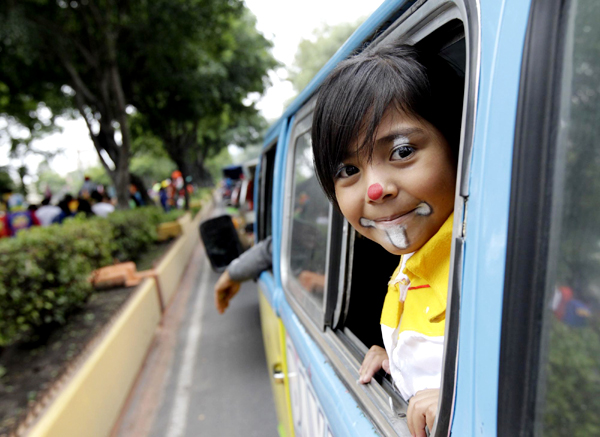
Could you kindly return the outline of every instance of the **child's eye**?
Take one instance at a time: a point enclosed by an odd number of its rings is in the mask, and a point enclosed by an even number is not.
[[[347,178],[359,172],[358,168],[352,165],[342,165],[338,170],[335,176],[337,178]]]
[[[404,145],[396,147],[393,151],[392,151],[390,159],[394,161],[399,160],[405,160],[411,156],[415,151],[415,149],[411,146]]]

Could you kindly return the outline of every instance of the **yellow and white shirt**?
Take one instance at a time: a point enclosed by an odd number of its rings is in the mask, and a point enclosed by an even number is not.
[[[440,387],[444,340],[445,318],[448,284],[453,216],[452,213],[435,235],[417,251],[403,256],[390,281],[381,316],[381,326],[385,348],[389,358],[391,374],[395,384],[403,398],[408,400],[420,390]]]

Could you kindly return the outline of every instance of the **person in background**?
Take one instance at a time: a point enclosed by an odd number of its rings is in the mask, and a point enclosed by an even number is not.
[[[170,209],[168,202],[168,196],[167,191],[165,187],[161,185],[160,189],[159,190],[159,195],[160,203],[162,207],[165,212],[168,212]]]
[[[91,205],[90,201],[87,199],[90,199],[90,195],[88,193],[87,197],[81,196],[78,197],[77,202],[77,206],[76,213],[74,214],[84,213],[86,217],[90,217],[94,216],[94,213],[92,212]]]
[[[242,282],[251,279],[256,279],[262,271],[267,270],[272,268],[272,239],[269,235],[265,240],[261,241],[245,252],[232,262],[222,274],[215,285],[214,294],[216,308],[219,313],[223,314],[229,305],[229,301],[238,293]]]
[[[65,219],[74,215],[73,211],[71,210],[71,206],[74,201],[72,195],[67,193],[64,196],[58,204],[57,206],[61,209],[61,212],[53,218],[52,223],[62,223]]]
[[[215,285],[214,291],[215,307],[220,314],[223,314],[229,305],[229,301],[237,294],[241,286],[241,283],[251,279],[256,280],[260,275],[264,271],[272,269],[272,237],[268,236],[267,238],[259,242],[230,263],[226,270],[222,274]],[[302,286],[309,291],[324,290],[324,275],[314,272],[306,271],[302,271],[298,278]]]
[[[92,200],[92,204],[91,209],[94,214],[101,217],[106,217],[115,210],[115,206],[111,203],[109,198],[106,193],[102,194],[97,191],[93,191],[91,196]]]
[[[84,182],[79,192],[79,197],[82,197],[88,199],[91,194],[93,191],[97,189],[96,184],[91,181],[90,177],[86,175],[84,178]]]
[[[140,207],[145,205],[140,192],[139,192],[137,188],[134,184],[130,184],[129,188],[130,194],[130,203],[131,207]]]
[[[61,208],[55,205],[50,204],[51,197],[47,197],[42,200],[41,206],[37,209],[36,214],[41,226],[47,226],[53,223],[54,218],[58,216],[62,212]]]
[[[13,194],[8,201],[9,212],[6,219],[8,227],[8,235],[13,236],[19,231],[30,228],[30,227],[39,225],[40,223],[35,214],[35,212],[25,208],[25,204],[23,196],[20,194]]]
[[[9,237],[10,235],[10,228],[8,222],[8,214],[3,211],[0,211],[0,238]]]

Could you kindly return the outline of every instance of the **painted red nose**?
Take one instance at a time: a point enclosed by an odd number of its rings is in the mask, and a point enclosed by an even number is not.
[[[383,194],[383,190],[382,186],[378,183],[375,183],[370,186],[367,193],[369,198],[372,200],[378,200],[381,196]]]

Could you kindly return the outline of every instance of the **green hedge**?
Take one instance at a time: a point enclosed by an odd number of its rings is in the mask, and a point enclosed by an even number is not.
[[[35,227],[19,233],[15,238],[0,238],[0,347],[13,343],[26,335],[37,334],[51,324],[63,324],[71,312],[82,305],[93,291],[87,279],[94,269],[111,264],[115,261],[137,261],[140,255],[148,251],[156,240],[156,225],[161,222],[172,220],[177,213],[165,214],[155,206],[123,211],[115,211],[106,218],[90,218],[78,217],[67,220],[61,225],[54,225],[47,227]]]
[[[160,219],[162,212],[159,208],[153,207],[146,207],[122,211],[116,211],[108,215],[106,219],[95,219],[108,221],[112,229],[113,248],[113,257],[121,262],[126,261],[137,261],[140,255],[146,252],[157,239],[156,226]]]
[[[111,252],[110,239],[105,238],[112,233],[108,222],[95,221],[95,227],[81,220],[72,220],[63,224],[42,228],[35,228],[21,232],[14,238],[7,238],[0,240],[0,263],[2,270],[0,277],[0,346],[4,346],[18,339],[24,334],[35,334],[45,326],[55,323],[64,324],[69,313],[84,303],[93,290],[87,280],[91,270],[111,263]]]
[[[159,217],[159,222],[156,224],[161,223],[165,223],[175,221],[184,215],[185,215],[186,211],[181,209],[173,209],[166,213],[164,213],[160,216]]]

